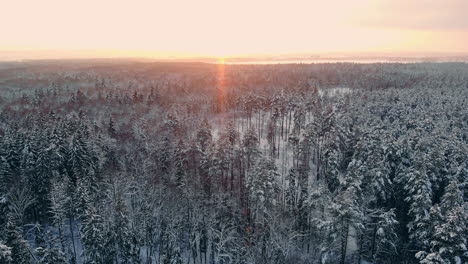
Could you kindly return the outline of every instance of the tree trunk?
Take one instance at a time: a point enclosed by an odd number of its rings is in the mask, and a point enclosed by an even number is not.
[[[73,252],[74,254],[72,262],[76,264],[77,263],[77,259],[76,248],[74,238],[73,221],[72,217],[69,217],[69,226],[71,238],[73,248]]]
[[[342,236],[341,241],[342,239],[341,248],[341,264],[345,264],[346,260],[347,246],[349,229],[349,225],[345,220],[343,216],[342,219]]]

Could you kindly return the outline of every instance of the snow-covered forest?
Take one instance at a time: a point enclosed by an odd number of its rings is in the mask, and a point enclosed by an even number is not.
[[[368,64],[339,63],[321,64],[237,65],[190,63],[146,63],[126,61],[79,60],[62,61],[13,62],[0,64],[0,264],[49,263],[273,264],[376,263],[468,263],[468,63]]]

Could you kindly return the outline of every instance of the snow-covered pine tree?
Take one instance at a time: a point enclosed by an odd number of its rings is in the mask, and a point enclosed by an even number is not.
[[[29,244],[22,236],[22,230],[18,224],[18,220],[14,217],[10,215],[6,226],[6,244],[11,250],[11,255],[12,263],[17,264],[30,264],[32,261],[32,257]]]
[[[49,246],[44,245],[44,246],[37,247],[35,250],[36,254],[39,258],[37,263],[40,264],[64,264],[68,263],[65,254],[58,248],[54,245],[53,241],[50,241]],[[52,235],[51,234],[48,230],[48,236]]]
[[[251,209],[254,213],[254,217],[259,223],[263,223],[266,215],[270,213],[277,204],[277,196],[280,190],[280,187],[278,181],[279,174],[273,160],[265,157],[260,157],[253,168],[249,172],[247,180],[247,187],[249,191],[249,200]]]
[[[174,150],[174,171],[175,181],[176,185],[180,188],[186,186],[187,182],[187,166],[186,147],[183,141],[180,139],[177,144],[177,145]]]
[[[93,203],[92,197],[90,196],[91,192],[90,184],[85,181],[80,181],[76,193],[77,198],[76,198],[79,215],[78,216],[81,222],[80,226],[80,237],[84,250],[83,255],[85,263],[104,263],[106,254],[104,246],[106,242],[103,235],[105,234],[104,224],[101,216],[98,212]]]
[[[158,162],[159,168],[163,176],[167,176],[167,173],[169,173],[172,167],[173,163],[173,150],[174,148],[172,140],[170,135],[165,135],[159,144],[158,151]]]
[[[431,222],[429,212],[432,204],[431,195],[432,194],[430,181],[426,173],[424,166],[424,162],[420,156],[415,161],[414,167],[410,168],[406,176],[406,181],[404,188],[407,193],[405,200],[409,205],[409,210],[408,214],[411,219],[407,226],[409,231],[409,237],[415,251],[429,251],[430,231]]]
[[[246,169],[250,168],[254,162],[256,157],[260,154],[259,147],[259,140],[255,131],[253,128],[249,128],[245,134],[244,135],[242,144],[243,146],[243,151],[245,155],[246,159],[246,165],[247,163]]]
[[[110,117],[107,125],[107,131],[110,137],[115,137],[116,135],[115,121],[114,121],[113,117]]]
[[[58,234],[58,238],[60,242],[62,252],[65,252],[65,224],[67,213],[67,205],[69,197],[67,195],[66,190],[68,183],[61,181],[57,181],[52,183],[51,190],[49,194],[50,206],[49,212],[51,216],[52,220],[52,224],[57,228]],[[68,181],[68,177],[63,180]]]
[[[60,162],[60,158],[55,151],[55,146],[54,145],[39,147],[36,163],[35,164],[34,175],[29,179],[31,188],[34,194],[35,198],[35,202],[34,209],[37,213],[37,219],[42,220],[47,216],[48,208],[50,207],[50,203],[48,195],[50,192],[52,178],[58,173],[56,170]]]
[[[342,186],[344,188],[340,190],[334,198],[334,200],[329,209],[332,220],[332,227],[328,235],[336,239],[339,258],[341,264],[347,263],[349,257],[355,257],[351,254],[356,252],[348,252],[348,244],[352,242],[348,240],[354,235],[362,233],[364,219],[362,204],[362,196],[360,187],[361,183],[359,178],[352,174],[347,176]]]
[[[396,220],[395,209],[393,208],[388,211],[384,209],[369,209],[365,210],[365,216],[364,230],[363,234],[360,238],[360,248],[361,258],[371,261],[373,263],[390,263],[397,258],[398,237],[397,228],[398,223]]]
[[[440,208],[439,204],[436,204],[431,207],[430,212],[430,216],[431,223],[429,232],[431,235],[431,240],[433,236],[435,232],[436,227],[440,225],[443,222],[444,218],[440,209]],[[425,261],[429,261],[429,263],[433,263],[430,261],[436,261],[441,258],[438,252],[431,252],[431,250],[422,250],[418,252],[415,254],[416,258],[422,262]],[[431,243],[431,241],[428,242]]]
[[[238,142],[238,141],[240,137],[239,132],[237,131],[233,121],[230,121],[225,128],[225,130],[224,132],[227,136],[231,145],[233,145]]]
[[[434,228],[431,239],[431,247],[430,252],[420,263],[430,263],[436,259],[438,260],[442,259],[442,263],[466,263],[468,260],[468,242],[467,238],[468,230],[466,209],[464,208],[463,197],[459,187],[458,181],[455,177],[445,189],[445,193],[442,199],[439,210],[442,215],[442,219],[434,223]]]
[[[111,220],[107,229],[108,232],[105,247],[109,248],[109,253],[114,253],[107,256],[106,261],[112,260],[113,261],[122,262],[126,263],[138,260],[137,248],[139,247],[139,243],[133,243],[136,242],[130,228],[130,223],[128,217],[127,206],[126,208],[124,197],[126,190],[126,181],[123,179],[116,179],[115,181],[109,184],[108,197],[112,203],[112,207],[111,214],[112,212]],[[89,227],[95,228],[99,226],[97,217],[95,217],[93,226]]]
[[[326,168],[325,175],[324,179],[330,191],[333,192],[339,187],[340,178],[342,174],[340,163],[340,156],[339,149],[336,143],[332,141],[328,146],[324,152],[325,164]]]
[[[11,253],[12,255],[11,248],[12,247],[9,247],[3,243],[4,242],[0,240],[0,263],[9,264],[13,263],[12,262]]]
[[[215,146],[212,153],[211,158],[211,164],[209,172],[210,177],[221,186],[226,193],[228,189],[228,176],[231,159],[232,152],[231,151],[231,146],[227,137],[220,137]]]
[[[91,154],[88,148],[84,137],[81,132],[78,132],[74,135],[73,135],[69,143],[67,155],[67,164],[66,169],[72,185],[75,186],[77,185],[77,180],[82,177],[84,177],[92,166],[92,159]]]
[[[212,138],[211,127],[206,118],[201,122],[200,128],[197,133],[197,142],[199,145],[201,151],[204,152],[205,152],[208,147],[212,142]]]
[[[392,194],[392,182],[390,179],[390,167],[387,156],[387,148],[385,139],[392,137],[381,128],[382,124],[380,123],[374,124],[377,128],[370,131],[365,131],[366,134],[362,136],[361,140],[356,144],[354,152],[354,158],[362,161],[363,185],[368,198],[368,202],[374,205],[383,205]],[[382,134],[386,134],[383,140],[382,138]]]
[[[178,118],[177,118],[176,114],[170,113],[168,113],[163,123],[165,129],[167,130],[168,134],[175,135],[173,136],[177,135],[177,131],[178,131],[180,126]]]
[[[294,168],[291,168],[286,178],[288,184],[286,192],[286,198],[285,196],[287,207],[288,209],[292,211],[298,210],[299,202],[301,198],[302,190],[303,186],[300,184],[298,171]]]

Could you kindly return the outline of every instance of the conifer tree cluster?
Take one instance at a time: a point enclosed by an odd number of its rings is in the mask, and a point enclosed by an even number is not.
[[[468,67],[463,63],[382,64],[226,65],[222,101],[218,100],[217,66],[206,64],[137,64],[96,66],[89,62],[77,65],[72,62],[63,62],[62,68],[38,66],[33,63],[0,74],[0,240],[0,263],[162,263],[166,264],[291,263],[425,263],[468,263]]]

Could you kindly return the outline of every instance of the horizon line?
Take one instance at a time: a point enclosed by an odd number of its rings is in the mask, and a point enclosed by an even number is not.
[[[102,60],[109,59],[126,59],[172,61],[175,62],[183,60],[193,61],[200,60],[200,62],[209,61],[217,61],[221,59],[228,61],[254,61],[263,60],[267,61],[296,60],[329,60],[352,59],[356,60],[377,59],[422,59],[455,58],[468,56],[468,51],[333,51],[311,52],[267,53],[245,54],[222,56],[217,56],[205,54],[200,54],[188,52],[166,51],[133,50],[99,49],[75,49],[71,50],[63,49],[8,49],[4,50],[0,49],[0,61],[18,61],[51,60],[77,60],[81,59],[86,60],[98,59]]]

